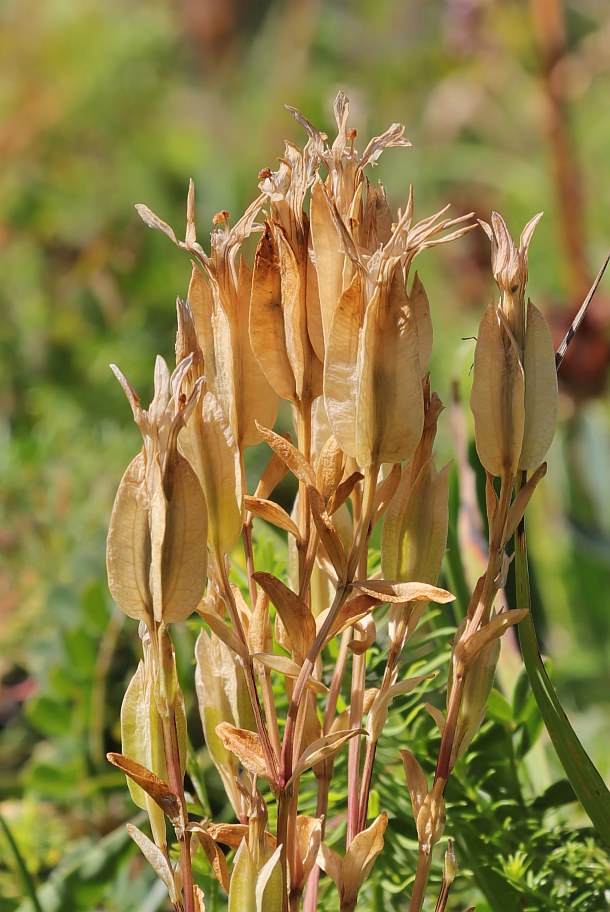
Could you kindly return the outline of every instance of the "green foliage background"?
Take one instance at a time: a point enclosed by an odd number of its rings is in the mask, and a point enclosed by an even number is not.
[[[563,236],[566,220],[554,171],[540,47],[532,27],[535,2],[318,0],[263,2],[196,0],[46,0],[5,0],[0,9],[0,691],[0,808],[47,911],[161,909],[165,899],[129,846],[121,823],[133,814],[122,779],[105,764],[104,752],[117,746],[119,703],[136,661],[133,629],[114,614],[105,583],[104,552],[108,518],[118,480],[140,443],[122,394],[106,365],[116,361],[148,402],[155,353],[172,358],[175,296],[186,294],[189,264],[164,238],[141,225],[132,204],[143,201],[180,231],[189,176],[196,180],[200,237],[216,211],[227,208],[235,219],[257,191],[257,172],[283,152],[283,139],[305,140],[282,105],[292,104],[333,136],[332,99],[341,87],[352,101],[352,120],[364,142],[396,120],[406,123],[413,150],[387,152],[378,173],[395,208],[404,203],[413,182],[420,217],[451,201],[453,212],[501,210],[515,234],[535,211],[545,210],[530,255],[530,294],[560,324],[577,311],[580,290]],[[523,680],[513,691],[515,673],[508,662],[490,716],[454,789],[453,829],[463,870],[475,872],[479,894],[466,887],[455,910],[480,897],[477,909],[607,909],[610,884],[608,860],[564,785]],[[597,357],[596,340],[609,340],[608,294],[601,292],[598,322],[563,394],[561,424],[529,525],[539,626],[565,708],[602,774],[608,777],[610,649],[610,411],[606,394],[590,398],[579,382]],[[566,52],[554,76],[564,88],[565,113],[585,212],[579,240],[592,274],[609,247],[608,178],[610,63],[610,16],[602,3],[557,3],[566,24]],[[480,231],[418,263],[431,299],[436,330],[432,383],[447,403],[453,378],[466,390],[478,318],[492,294],[486,239]],[[415,752],[431,735],[424,715],[404,706],[389,726],[378,791],[380,806],[409,822],[408,797],[394,747],[408,718]],[[395,831],[363,909],[403,909],[412,859],[412,825]],[[7,834],[0,830],[0,912],[26,909],[24,886]],[[283,560],[281,543],[263,536],[258,553],[267,570]],[[201,754],[211,810],[223,812],[218,785]],[[185,681],[191,677],[191,631],[184,630],[178,643]],[[428,622],[429,641],[447,648],[447,618]],[[453,454],[448,419],[439,444],[442,459]],[[215,891],[202,874],[209,899]]]

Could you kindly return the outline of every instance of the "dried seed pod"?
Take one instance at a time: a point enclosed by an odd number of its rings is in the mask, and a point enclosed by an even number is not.
[[[142,452],[134,459],[126,471],[116,496],[110,523],[107,546],[107,566],[110,591],[118,606],[124,613],[149,624],[184,620],[196,608],[205,588],[207,561],[207,510],[203,491],[190,465],[178,451],[178,435],[197,403],[200,387],[195,387],[185,406],[180,405],[179,392],[184,375],[191,366],[187,358],[171,377],[163,359],[158,358],[155,370],[155,395],[148,411],[144,411],[134,390],[117,368],[112,367],[127,395],[144,441]]]
[[[525,305],[528,247],[540,215],[536,216],[525,226],[517,249],[503,220],[497,213],[492,213],[492,225],[481,222],[492,243],[492,267],[500,293],[498,305],[489,306],[480,324],[476,347],[471,405],[475,420],[475,439],[480,460],[487,471],[496,476],[514,476],[518,470],[530,470],[541,464],[554,436],[557,411],[557,383],[553,343],[545,320],[531,302]]]

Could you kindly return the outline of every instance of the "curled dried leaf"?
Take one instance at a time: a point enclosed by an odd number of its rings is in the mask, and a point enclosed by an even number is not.
[[[231,751],[239,760],[243,766],[261,778],[269,779],[269,774],[262,750],[260,738],[257,733],[236,727],[225,721],[216,726],[216,733],[227,749]]]
[[[111,752],[106,755],[109,762],[121,770],[149,795],[164,812],[172,824],[176,826],[181,825],[182,819],[180,804],[178,797],[162,779],[140,764],[118,753]]]

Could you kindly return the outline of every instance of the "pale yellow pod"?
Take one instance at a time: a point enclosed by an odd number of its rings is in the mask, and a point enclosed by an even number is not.
[[[307,249],[295,252],[281,230],[276,227],[279,255],[281,282],[281,297],[284,320],[285,342],[287,355],[295,381],[296,395],[299,401],[312,401],[322,393],[322,365],[316,354],[310,341],[307,319],[306,301],[307,295]],[[314,288],[312,295],[318,290]]]
[[[107,541],[107,573],[110,592],[119,609],[129,617],[149,623],[152,618],[152,596],[149,583],[150,557],[150,533],[149,504],[145,481],[145,464],[144,453],[140,452],[130,463],[123,476],[114,501]]]
[[[387,462],[396,463],[410,458],[421,437],[424,415],[417,327],[414,316],[409,309],[402,269],[397,264],[384,283],[377,286],[371,300],[367,305],[360,349],[359,379],[356,418],[356,461],[361,466]]]
[[[327,344],[326,359],[324,369],[324,399],[328,418],[337,441],[345,454],[352,457],[356,457],[356,404],[358,388],[358,360],[359,342],[363,316],[362,292],[360,276],[357,272],[351,283],[340,297],[335,312]]]
[[[238,280],[237,325],[233,333],[234,345],[233,358],[236,375],[235,387],[238,421],[237,441],[240,448],[254,445],[260,442],[261,436],[256,425],[257,421],[265,427],[273,427],[277,415],[278,405],[278,397],[264,374],[258,361],[253,352],[250,340],[249,317],[252,283],[252,273],[245,260],[241,259]]]
[[[339,251],[340,241],[339,235],[331,214],[321,180],[318,178],[311,189],[311,231],[319,291],[319,298],[324,345],[327,344],[335,309],[343,289],[343,266],[344,258]],[[319,346],[313,345],[320,357]]]
[[[243,522],[243,503],[240,458],[236,442],[227,418],[214,394],[208,390],[200,400],[186,427],[179,438],[179,447],[193,468],[205,493],[209,530],[208,535],[211,546],[222,554],[229,553],[240,534]]]
[[[273,227],[267,222],[257,248],[253,275],[249,330],[252,349],[268,381],[279,396],[290,401],[295,401],[296,395],[295,380],[287,354],[282,303],[282,295],[279,262],[279,255]]]
[[[432,353],[433,343],[433,329],[428,296],[417,272],[416,271],[409,295],[409,305],[415,317],[418,333],[419,359],[422,376],[424,376],[428,368]]]
[[[163,596],[162,619],[166,623],[184,620],[195,610],[204,592],[207,575],[207,514],[205,498],[197,476],[185,458],[177,453],[173,465],[173,485],[167,507],[163,551]]]
[[[524,388],[524,373],[514,341],[501,325],[495,306],[490,303],[480,323],[474,357],[474,373],[470,404],[474,416],[476,449],[483,467],[494,476],[515,475],[517,470],[522,447],[525,421]]]
[[[448,526],[448,465],[436,474],[430,459],[423,467],[411,487],[409,470],[404,467],[398,488],[386,512],[382,537],[382,570],[384,578],[436,584],[445,552]]]
[[[150,680],[147,680],[144,663],[141,661],[126,690],[121,707],[121,731],[122,751],[125,756],[147,768],[161,778],[167,781],[167,774],[164,755],[162,724],[154,702]],[[165,820],[163,811],[145,791],[128,776],[127,783],[133,802],[148,813],[154,840],[157,845],[162,846],[166,845],[165,830]]]
[[[525,425],[522,449],[519,464],[519,470],[529,470],[537,468],[543,461],[554,437],[557,417],[557,407],[558,391],[554,347],[549,327],[540,312],[530,300],[528,304],[524,352],[525,391]]]

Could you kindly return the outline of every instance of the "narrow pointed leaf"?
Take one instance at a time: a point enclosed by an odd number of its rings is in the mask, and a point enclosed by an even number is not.
[[[427,778],[419,763],[412,753],[405,748],[400,751],[412,805],[414,820],[416,820],[420,810],[428,793],[428,785]]]
[[[266,653],[256,653],[251,656],[267,668],[292,679],[298,678],[302,666],[285,656]],[[313,691],[319,693],[328,693],[328,688],[320,681],[310,677],[306,686]]]
[[[347,731],[338,731],[318,739],[308,746],[299,759],[293,771],[291,782],[308,769],[323,761],[335,756],[346,742],[355,737],[366,733],[364,729],[351,729]]]
[[[154,230],[158,230],[167,235],[174,244],[179,244],[175,233],[171,227],[154,213],[144,204],[136,204],[135,207],[139,215],[146,225]]]
[[[271,574],[261,571],[253,574],[253,578],[265,591],[276,607],[291,643],[294,654],[300,661],[304,659],[316,635],[315,622],[309,606],[303,600],[276,577]]]
[[[122,771],[150,796],[163,811],[174,825],[179,824],[181,820],[181,810],[178,797],[162,779],[140,764],[120,754],[111,752],[107,754],[108,761]]]
[[[368,595],[379,598],[386,602],[402,604],[411,601],[432,601],[442,604],[453,601],[455,597],[448,591],[435,586],[424,583],[370,579],[368,580],[354,580],[353,587]]]
[[[126,828],[130,836],[140,849],[161,881],[164,883],[168,890],[170,901],[173,903],[177,902],[178,897],[174,880],[173,870],[165,854],[141,831],[131,823],[127,823]]]
[[[246,495],[245,500],[245,506],[248,511],[274,525],[293,535],[295,539],[300,540],[300,534],[296,524],[282,507],[275,502],[252,496]]]
[[[263,438],[298,480],[306,484],[315,485],[315,475],[312,468],[303,455],[289,440],[262,426],[257,423],[258,430]]]
[[[325,510],[323,499],[315,487],[309,486],[310,505],[313,519],[321,541],[340,580],[344,580],[347,572],[347,557],[342,542],[336,529]]]
[[[226,748],[232,752],[240,761],[244,767],[262,778],[268,778],[268,772],[261,745],[260,738],[257,733],[236,727],[226,722],[222,722],[216,728],[216,732]]]
[[[595,829],[610,848],[610,791],[582,745],[568,719],[542,661],[530,609],[526,617],[520,628],[520,641],[525,665],[532,690],[558,757],[577,796]],[[516,535],[516,575],[518,604],[529,609],[531,605],[525,529],[521,524]]]

